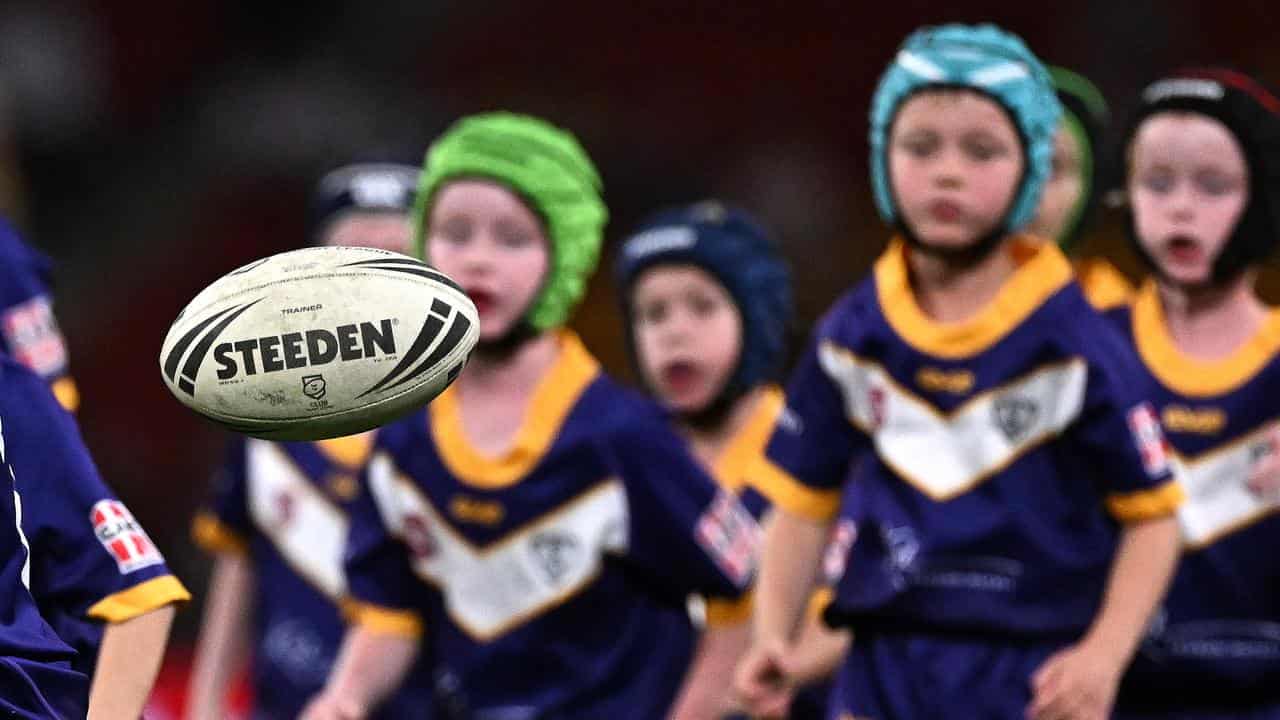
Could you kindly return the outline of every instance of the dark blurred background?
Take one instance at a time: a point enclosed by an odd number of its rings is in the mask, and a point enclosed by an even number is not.
[[[57,259],[56,309],[71,344],[72,365],[84,398],[79,420],[104,474],[153,534],[180,575],[198,593],[207,565],[186,540],[186,527],[226,438],[171,399],[156,374],[159,343],[178,309],[204,285],[243,262],[305,243],[307,197],[315,177],[335,164],[370,157],[399,157],[415,163],[431,138],[461,114],[503,107],[542,115],[577,132],[602,169],[611,212],[610,247],[647,212],[662,204],[716,196],[751,208],[777,232],[797,271],[801,330],[863,273],[888,237],[873,211],[866,176],[866,110],[876,79],[906,33],[922,23],[993,20],[1022,35],[1043,59],[1078,70],[1102,86],[1122,124],[1137,90],[1155,74],[1188,62],[1225,62],[1280,80],[1280,13],[1273,2],[1091,1],[1046,4],[1007,1],[777,2],[735,3],[695,0],[637,3],[562,0],[532,3],[506,0],[311,2],[304,12],[291,4],[212,2],[157,3],[98,0],[40,0],[0,3],[0,201],[34,243]],[[598,274],[576,324],[611,369],[627,374],[609,273]],[[1085,249],[1108,253],[1131,273],[1136,271],[1113,216],[1097,226]],[[199,604],[181,616],[178,639],[192,638]]]

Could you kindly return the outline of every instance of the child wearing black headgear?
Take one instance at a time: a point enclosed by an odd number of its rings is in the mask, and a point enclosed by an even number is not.
[[[1275,514],[1280,473],[1276,392],[1280,387],[1280,310],[1262,304],[1254,289],[1258,266],[1274,251],[1280,207],[1280,98],[1273,89],[1242,73],[1214,67],[1179,71],[1148,86],[1125,148],[1130,237],[1152,272],[1129,309],[1113,314],[1137,349],[1155,408],[1176,454],[1187,501],[1179,510],[1184,553],[1171,588],[1121,688],[1118,718],[1280,718],[1280,556],[1271,550],[1280,540],[1280,519]]]
[[[646,389],[672,413],[677,429],[724,488],[738,495],[755,515],[762,515],[768,503],[752,486],[767,436],[783,406],[782,391],[774,382],[784,358],[792,308],[791,278],[782,258],[764,230],[744,212],[713,201],[669,209],[652,216],[622,247],[615,271],[627,327],[627,340],[634,365]],[[746,648],[749,606],[734,607],[709,601],[701,648],[673,714],[678,717],[720,716],[727,709],[733,665]],[[846,635],[814,627],[815,649],[839,659],[847,645]],[[792,703],[791,718],[823,718],[822,694],[811,690]]]

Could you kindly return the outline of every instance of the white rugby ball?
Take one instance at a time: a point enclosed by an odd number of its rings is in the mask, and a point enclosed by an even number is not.
[[[212,283],[181,311],[164,340],[159,360],[164,381],[177,399],[198,413],[234,431],[270,440],[318,440],[373,429],[431,401],[456,378],[477,343],[479,324],[476,307],[450,278],[420,261],[395,253],[370,248],[312,247],[275,255],[241,267]]]

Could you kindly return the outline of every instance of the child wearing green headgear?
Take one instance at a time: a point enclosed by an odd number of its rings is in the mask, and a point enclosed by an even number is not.
[[[1060,248],[1016,234],[1034,214],[1050,165],[1059,109],[1047,71],[1020,39],[992,25],[923,28],[908,38],[882,78],[872,103],[871,160],[876,205],[897,234],[868,279],[841,297],[821,321],[786,390],[786,402],[755,475],[775,506],[762,553],[752,647],[738,668],[736,686],[753,716],[778,717],[797,676],[795,631],[822,564],[845,568],[823,617],[830,626],[852,628],[855,642],[836,676],[829,717],[1091,720],[1109,716],[1118,680],[1168,583],[1177,554],[1176,508],[1181,499],[1157,419],[1135,389],[1135,359],[1115,330],[1089,307]],[[823,548],[833,535],[846,543],[820,563]]]
[[[1057,95],[1063,109],[1061,123],[1055,135],[1052,170],[1036,213],[1027,229],[1030,234],[1056,241],[1064,252],[1071,253],[1078,249],[1080,238],[1095,211],[1100,193],[1100,183],[1104,176],[1100,169],[1103,147],[1103,135],[1109,120],[1108,108],[1101,92],[1085,77],[1061,67],[1049,67]],[[1077,257],[1073,262],[1077,280],[1091,305],[1100,311],[1108,311],[1128,303],[1135,291],[1130,281],[1103,257]]]
[[[606,215],[599,175],[577,140],[570,133],[530,116],[494,113],[463,118],[429,149],[416,204],[416,242],[419,253],[459,283],[479,310],[480,344],[458,379],[428,407],[379,431],[367,473],[367,489],[352,509],[345,565],[352,628],[326,689],[304,717],[310,720],[362,718],[402,680],[421,641],[430,642],[440,703],[448,717],[656,718],[666,716],[694,655],[694,638],[684,600],[694,594],[730,601],[740,598],[752,579],[759,528],[733,494],[719,489],[670,429],[659,408],[607,378],[575,334],[563,327],[597,262]],[[459,322],[449,307],[439,307],[442,320]]]

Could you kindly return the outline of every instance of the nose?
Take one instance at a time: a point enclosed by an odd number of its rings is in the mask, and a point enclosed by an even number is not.
[[[939,151],[938,157],[934,164],[933,171],[933,184],[940,189],[957,189],[963,186],[964,182],[963,164],[959,152],[952,148],[947,147]]]
[[[1190,222],[1194,217],[1195,199],[1191,184],[1187,182],[1180,182],[1171,190],[1167,206],[1168,215],[1171,220],[1179,222]]]

